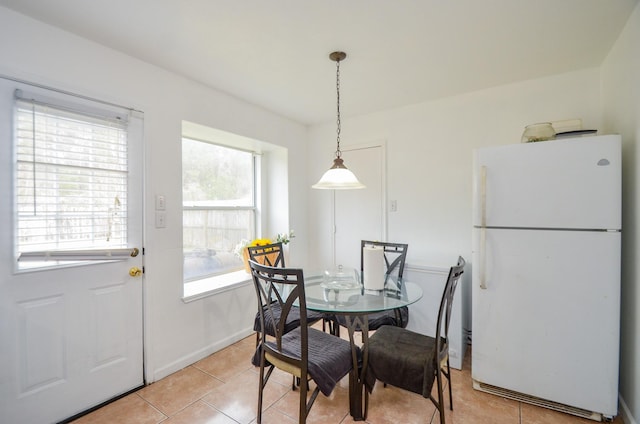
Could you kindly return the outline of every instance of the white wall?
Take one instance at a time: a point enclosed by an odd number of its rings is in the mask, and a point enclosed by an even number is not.
[[[292,177],[303,174],[307,155],[305,141],[307,134],[305,127],[259,108],[114,51],[0,7],[0,74],[15,77],[142,110],[145,116],[145,203],[152,206],[155,194],[165,194],[167,207],[167,229],[154,229],[153,207],[147,207],[145,233],[145,300],[146,339],[145,354],[149,380],[154,381],[249,333],[255,313],[255,294],[250,286],[186,304],[182,302],[181,163],[181,121],[186,120],[288,148],[288,155],[273,158],[270,163],[285,160],[289,161],[290,171],[287,181],[291,195],[296,201],[289,204],[282,202],[282,207],[289,210],[290,227],[297,230],[296,255],[304,258],[307,221],[306,197],[307,189],[303,179]],[[272,228],[272,232],[284,232],[289,228]],[[9,198],[9,193],[0,193],[3,199]]]
[[[638,266],[640,259],[639,204],[640,188],[638,167],[640,163],[640,151],[637,146],[640,139],[640,5],[636,7],[621,35],[611,50],[602,67],[603,106],[605,127],[608,131],[621,133],[623,141],[623,221],[622,230],[623,248],[622,269],[621,358],[620,389],[622,412],[627,424],[640,422],[640,315],[637,307],[640,303],[640,270]]]

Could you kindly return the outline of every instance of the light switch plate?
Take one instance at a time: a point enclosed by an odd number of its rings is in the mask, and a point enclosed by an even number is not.
[[[162,211],[166,210],[166,205],[165,196],[163,195],[156,195],[155,202],[155,210],[158,211]]]

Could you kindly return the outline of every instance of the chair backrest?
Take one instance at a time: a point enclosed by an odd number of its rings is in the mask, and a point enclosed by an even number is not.
[[[364,247],[379,247],[384,249],[385,271],[386,276],[395,274],[398,278],[402,278],[407,254],[408,244],[373,241],[363,240],[361,242],[361,271],[364,271]]]
[[[301,369],[302,375],[306,375],[308,356],[308,335],[306,301],[304,285],[304,278],[302,269],[276,267],[261,265],[250,259],[249,263],[256,293],[258,302],[258,312],[261,324],[260,341],[265,352],[270,354],[280,360],[292,364],[296,367]],[[297,360],[283,352],[283,336],[288,333],[285,328],[288,316],[293,310],[299,314],[300,324],[300,343],[295,346],[288,345],[286,349],[294,349],[301,358]],[[267,339],[266,322],[272,322],[275,333],[270,336],[275,337],[274,343],[265,343]]]
[[[277,267],[286,267],[285,263],[283,249],[283,244],[280,242],[258,246],[251,246],[247,248],[249,257],[249,259],[263,265]]]
[[[454,295],[459,281],[464,272],[465,260],[459,256],[457,265],[451,267],[448,276],[443,293],[438,314],[436,332],[436,347],[439,361],[448,355],[448,345],[449,347],[448,333],[453,302]]]

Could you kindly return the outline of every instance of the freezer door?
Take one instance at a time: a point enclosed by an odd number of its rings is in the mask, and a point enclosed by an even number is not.
[[[620,300],[620,233],[566,231],[487,230],[484,238],[479,230],[475,230],[473,256],[472,313],[472,376],[476,381],[567,405],[613,416],[617,414]],[[481,239],[485,242],[485,255],[481,254]]]
[[[621,140],[619,135],[610,135],[533,143],[508,145],[474,150],[474,226],[488,226],[511,227],[602,229],[621,229]]]

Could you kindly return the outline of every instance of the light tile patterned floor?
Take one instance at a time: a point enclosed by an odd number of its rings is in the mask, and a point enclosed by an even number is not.
[[[258,370],[249,363],[256,342],[253,335],[157,382],[74,421],[74,424],[157,424],[247,424],[256,423]],[[452,370],[452,382],[454,411],[447,410],[446,423],[454,424],[592,424],[592,421],[479,392],[472,389],[469,354],[462,371]],[[377,384],[370,398],[369,412],[366,424],[426,423],[436,424],[440,422],[434,406],[428,399],[393,387]],[[291,392],[291,377],[287,374],[275,371],[265,392],[263,424],[297,423],[298,391]],[[344,378],[328,398],[320,394],[312,408],[307,422],[311,424],[337,424],[354,422],[348,412],[348,377]],[[619,416],[613,423],[623,424]]]

